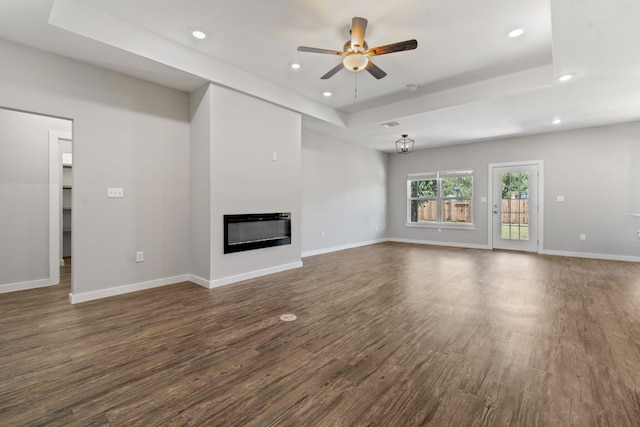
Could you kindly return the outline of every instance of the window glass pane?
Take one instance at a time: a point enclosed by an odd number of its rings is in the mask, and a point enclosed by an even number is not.
[[[473,195],[473,170],[461,170],[459,171],[431,172],[408,174],[407,178],[408,200],[409,211],[408,216],[408,221],[414,223],[457,224],[473,225],[473,217],[472,201]]]
[[[436,222],[437,206],[437,200],[411,200],[411,222]]]
[[[437,182],[434,178],[434,180],[427,180],[411,181],[410,192],[410,197],[427,198],[433,198],[437,197]]]
[[[449,197],[468,198],[472,197],[472,177],[468,176],[463,177],[446,177],[442,178],[442,197]]]
[[[472,204],[471,200],[449,199],[442,201],[442,223],[472,223]]]

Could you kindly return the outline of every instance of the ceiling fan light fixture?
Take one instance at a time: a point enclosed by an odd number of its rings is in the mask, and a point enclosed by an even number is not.
[[[365,68],[369,62],[369,58],[366,56],[358,53],[354,53],[345,57],[343,61],[345,68],[351,71],[356,72],[361,70]]]
[[[407,136],[409,135],[407,134],[402,134],[401,138],[395,141],[396,146],[397,150],[397,153],[403,154],[407,154],[413,151],[415,141]]]
[[[351,38],[344,43],[343,51],[303,46],[298,46],[297,51],[302,52],[336,55],[343,57],[342,61],[319,78],[326,81],[344,68],[354,72],[364,69],[375,78],[379,80],[385,77],[387,74],[370,60],[369,57],[416,49],[418,45],[417,40],[413,39],[400,42],[383,45],[370,49],[365,39],[367,20],[361,17],[353,17],[352,21]]]

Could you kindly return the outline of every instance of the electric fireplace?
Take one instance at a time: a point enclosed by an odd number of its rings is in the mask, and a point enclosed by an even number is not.
[[[224,215],[224,254],[276,246],[291,244],[291,212],[284,213],[244,214],[228,215]]]

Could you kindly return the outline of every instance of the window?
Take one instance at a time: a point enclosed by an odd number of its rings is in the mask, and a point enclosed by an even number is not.
[[[472,207],[473,185],[473,171],[449,171],[418,174],[412,174],[408,176],[407,185],[407,222],[411,224],[427,225],[431,224],[446,225],[473,225]]]

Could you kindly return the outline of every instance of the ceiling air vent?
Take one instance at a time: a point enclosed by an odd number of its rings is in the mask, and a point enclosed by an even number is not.
[[[399,125],[399,123],[395,121],[391,121],[389,122],[383,123],[380,125],[386,128],[391,128]]]

